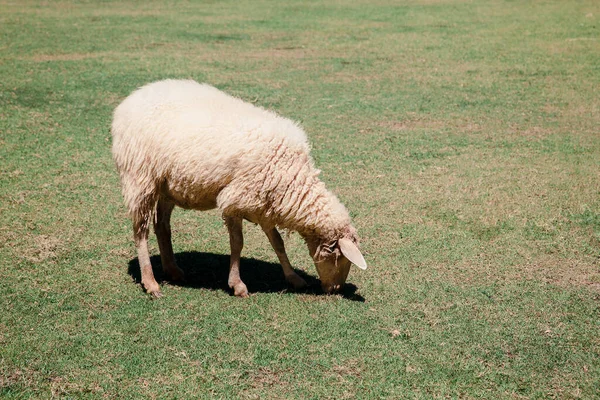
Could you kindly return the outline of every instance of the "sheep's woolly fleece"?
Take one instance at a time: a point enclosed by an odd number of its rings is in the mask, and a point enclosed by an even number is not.
[[[146,226],[151,219],[158,199],[164,195],[180,207],[202,210],[218,207],[225,215],[240,216],[257,223],[297,231],[304,237],[318,237],[325,241],[345,237],[358,241],[346,209],[318,178],[318,172],[309,154],[310,146],[302,129],[292,121],[228,95],[211,86],[190,80],[166,80],[147,85],[137,90],[121,103],[115,111],[112,127],[113,143],[113,156],[120,174],[125,202],[133,218],[141,218]]]

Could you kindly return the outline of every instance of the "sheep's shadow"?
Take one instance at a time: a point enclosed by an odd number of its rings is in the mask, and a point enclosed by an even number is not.
[[[185,273],[185,280],[180,282],[169,282],[176,286],[216,290],[221,290],[233,294],[228,285],[229,260],[231,258],[227,255],[191,251],[176,253],[175,257],[178,265]],[[280,264],[242,257],[241,262],[240,275],[250,293],[258,293],[293,292],[317,295],[325,295],[321,289],[319,280],[303,271],[295,269],[296,273],[306,280],[308,286],[304,289],[296,291],[291,288],[285,280]],[[364,302],[365,298],[356,293],[357,286],[347,283],[339,294],[346,299],[354,301]],[[160,255],[155,255],[150,258],[155,278],[160,283],[164,281]],[[128,270],[129,274],[138,284],[142,281],[137,257],[129,261]]]

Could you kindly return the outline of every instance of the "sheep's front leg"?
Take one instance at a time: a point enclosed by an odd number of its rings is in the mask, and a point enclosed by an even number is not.
[[[229,287],[233,289],[235,296],[242,297],[248,297],[248,291],[246,285],[241,281],[239,270],[241,253],[243,246],[242,219],[238,217],[231,217],[225,216],[225,222],[229,232],[231,252],[229,277],[228,282]]]
[[[306,287],[307,285],[306,281],[295,272],[290,263],[286,253],[283,240],[276,228],[272,228],[262,227],[278,257],[284,273],[286,281],[296,289],[300,289]]]

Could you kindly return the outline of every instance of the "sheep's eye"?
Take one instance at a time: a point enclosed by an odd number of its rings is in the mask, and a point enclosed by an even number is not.
[[[335,251],[336,243],[337,242],[334,242],[327,245],[325,245],[325,247],[328,253],[333,253]]]

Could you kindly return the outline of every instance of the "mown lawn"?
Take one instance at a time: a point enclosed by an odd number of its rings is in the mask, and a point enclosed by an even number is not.
[[[600,398],[600,4],[595,0],[567,1],[454,0],[296,1],[58,1],[0,1],[0,398],[299,398]],[[242,275],[253,294],[249,299],[234,298],[226,288],[229,241],[218,212],[199,213],[177,210],[174,214],[174,248],[188,279],[182,286],[163,283],[164,298],[154,302],[140,289],[133,240],[110,151],[110,121],[113,108],[136,87],[161,78],[193,78],[302,122],[312,143],[313,154],[327,184],[351,210],[370,269],[352,271],[343,295],[325,296],[312,289],[302,293],[288,291],[268,241],[259,229],[247,224]],[[300,237],[293,234],[286,240],[292,262],[318,286],[315,270]],[[152,239],[153,262],[160,271],[157,244]]]

